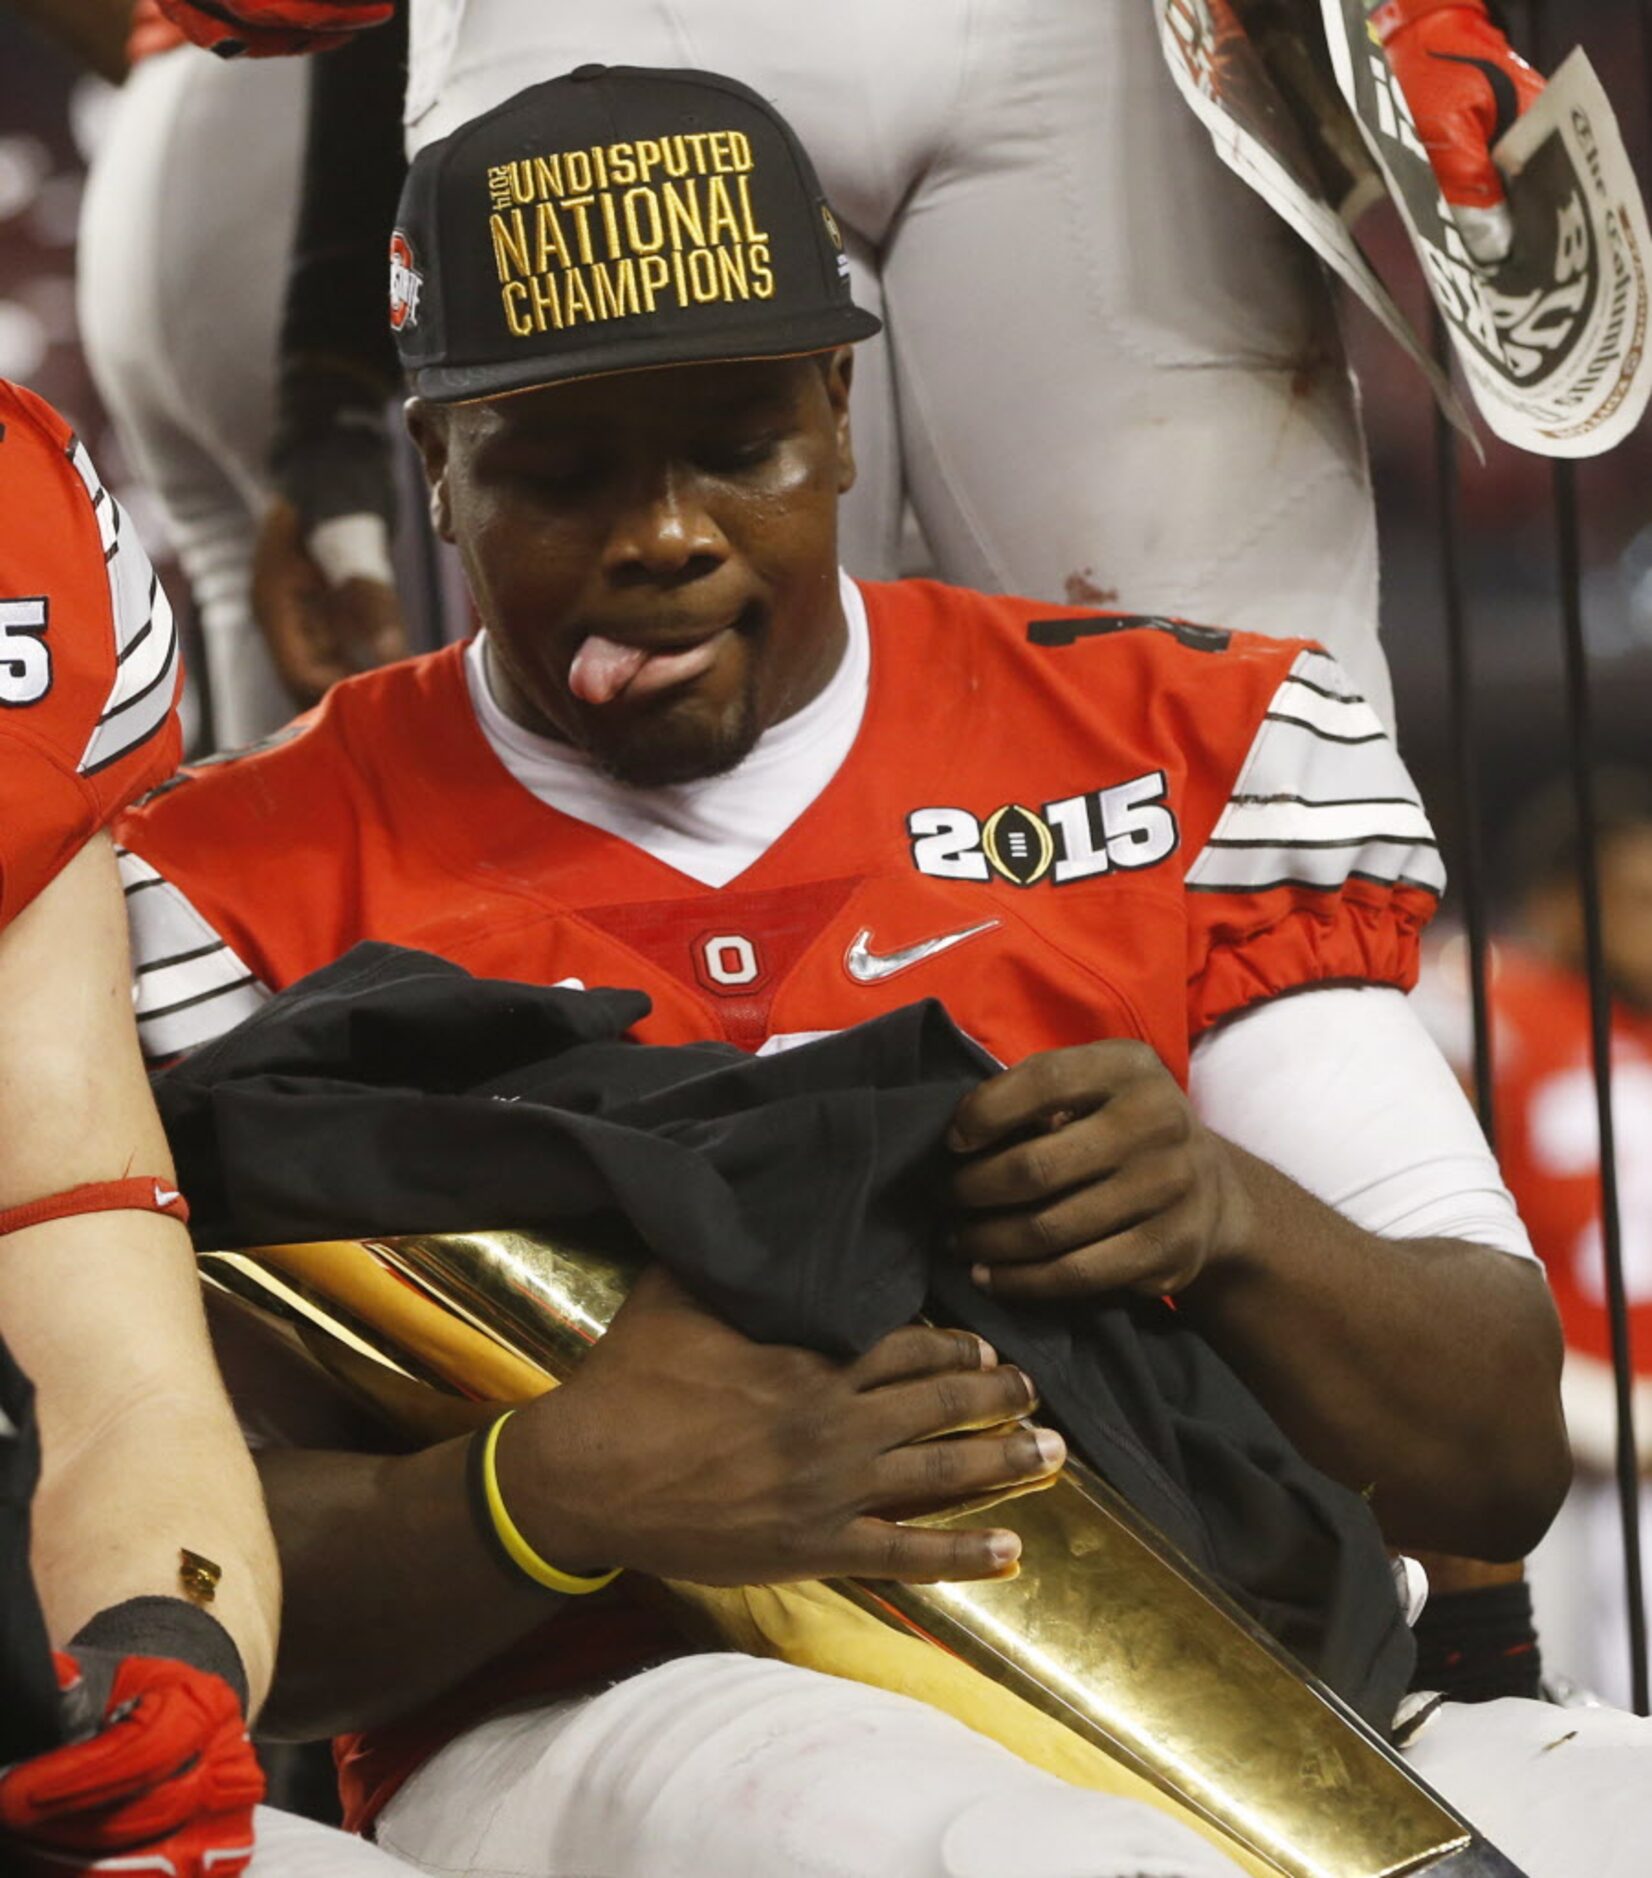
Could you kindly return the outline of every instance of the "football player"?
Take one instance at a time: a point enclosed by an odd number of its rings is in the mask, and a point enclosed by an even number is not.
[[[1620,1516],[1614,1475],[1616,1422],[1600,1216],[1599,1141],[1591,1058],[1576,814],[1568,791],[1558,786],[1537,799],[1514,824],[1508,877],[1518,883],[1513,929],[1498,942],[1490,990],[1500,1157],[1555,1294],[1567,1346],[1562,1386],[1577,1473],[1572,1495],[1532,1567],[1534,1596],[1546,1636],[1555,1632],[1554,1664],[1614,1700],[1627,1700],[1630,1658]],[[1652,1159],[1646,1146],[1652,1126],[1652,786],[1635,772],[1607,771],[1596,782],[1596,829],[1606,970],[1611,989],[1612,1098],[1617,1132],[1617,1183],[1642,1471],[1652,1466]],[[1652,1544],[1652,1505],[1642,1488],[1642,1549]]]
[[[979,8],[865,1],[862,11],[815,16],[734,0],[697,6],[690,25],[660,0],[629,0],[600,14],[496,0],[412,0],[406,131],[413,151],[514,91],[524,75],[586,61],[698,64],[736,72],[782,105],[816,153],[840,216],[857,299],[891,313],[899,344],[864,348],[858,392],[861,478],[845,512],[847,565],[873,579],[895,571],[903,492],[910,497],[941,575],[992,589],[1184,611],[1271,633],[1311,633],[1335,652],[1386,723],[1393,721],[1388,675],[1377,641],[1376,535],[1358,422],[1320,271],[1271,213],[1219,163],[1164,72],[1151,8],[1037,0]],[[342,181],[376,164],[372,81],[316,71],[311,108],[325,144],[360,154],[312,167],[305,197],[329,222],[299,283],[284,380],[282,493],[261,541],[258,615],[288,682],[306,702],[389,632],[367,548],[392,504],[387,466],[364,483],[360,463],[383,408],[379,359],[350,338],[333,257],[382,239],[378,211],[341,219]],[[1474,0],[1385,0],[1372,17],[1474,255],[1491,260],[1507,249],[1509,221],[1490,147],[1541,85]],[[219,53],[313,51],[383,20],[387,6],[310,0],[166,1],[172,16]],[[103,165],[102,246],[120,246],[115,203],[160,186],[127,162]],[[1008,339],[1032,323],[1038,344],[976,345],[982,329]],[[199,178],[182,149],[206,130],[172,129],[178,167]],[[386,44],[382,61],[399,78],[400,53]]]
[[[77,320],[90,369],[132,467],[162,506],[195,602],[214,742],[232,747],[264,735],[291,715],[291,703],[253,620],[250,597],[257,529],[271,498],[268,454],[274,407],[273,362],[281,316],[281,294],[268,276],[285,265],[299,175],[305,72],[292,64],[225,65],[204,55],[148,5],[139,7],[131,44],[132,70],[111,102],[90,167],[76,254]]]
[[[190,1875],[239,1873],[253,1856],[254,1808],[264,1788],[246,1731],[271,1678],[278,1604],[277,1562],[254,1470],[213,1364],[172,1164],[135,1046],[124,904],[106,824],[134,795],[169,775],[178,758],[179,641],[171,612],[132,527],[66,422],[31,393],[0,380],[0,1033],[0,1361],[9,1389],[0,1428],[6,1544],[24,1541],[33,1455],[25,1376],[34,1386],[43,1464],[33,1506],[33,1557],[0,1561],[15,1600],[0,1628],[26,1642],[37,1588],[64,1697],[24,1723],[26,1654],[5,1659],[21,1686],[1,1689],[0,1862],[9,1874],[124,1869]],[[268,1814],[274,1838],[254,1864],[265,1875],[349,1870],[369,1853],[317,1828]],[[344,1863],[306,1863],[318,1834]]]
[[[421,945],[488,975],[642,986],[653,1001],[643,1040],[721,1037],[758,1049],[934,994],[1005,1065],[956,1114],[956,1254],[1004,1297],[1075,1298],[1123,1286],[1175,1296],[1313,1460],[1371,1496],[1393,1543],[1517,1557],[1548,1521],[1566,1480],[1554,1309],[1462,1093],[1404,1000],[1443,874],[1424,811],[1374,712],[1317,646],[917,583],[859,585],[838,571],[837,502],[852,480],[849,348],[876,324],[852,299],[831,212],[784,121],[733,80],[587,67],[488,112],[414,162],[397,226],[398,339],[438,530],[458,546],[484,630],[468,645],[351,680],[271,747],[187,775],[124,822],[138,958],[182,953],[164,990],[140,983],[139,1028],[157,1056],[192,1048],[366,935]],[[457,1441],[403,1459],[275,1452],[266,1471],[290,1592],[276,1725],[299,1733],[363,1729],[345,1756],[351,1817],[421,1862],[535,1871],[982,1872],[969,1847],[1010,1844],[1029,1873],[1087,1846],[1085,1872],[1203,1872],[1212,1854],[1096,1796],[1071,1794],[913,1704],[776,1664],[694,1656],[588,1691],[668,1646],[584,1605],[535,1634],[550,1596],[588,1591],[618,1565],[723,1583],[850,1570],[875,1533],[882,1576],[987,1575],[994,1535],[878,1531],[890,1489],[857,1458],[890,1376],[754,1348],[647,1282],[575,1381],[512,1417],[486,1451],[518,1538],[549,1573],[507,1585],[465,1487],[476,1446]],[[1578,1795],[1602,1764],[1580,1749],[1537,1755],[1552,1710],[1508,1702],[1436,1714],[1410,1752],[1539,1878],[1639,1849],[1639,1778],[1585,1810]],[[1036,1457],[977,1439],[953,1479],[1036,1477]],[[1616,1715],[1588,1722],[1631,1767],[1650,1751],[1644,1724]]]

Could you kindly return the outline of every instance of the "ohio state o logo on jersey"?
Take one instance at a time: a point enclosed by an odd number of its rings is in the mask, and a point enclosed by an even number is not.
[[[768,974],[755,942],[744,934],[728,931],[707,931],[693,941],[691,949],[697,978],[703,987],[716,994],[728,996],[743,995],[764,982]]]
[[[404,233],[397,228],[390,239],[389,318],[392,329],[397,331],[416,325],[423,278],[416,267],[412,249]]]
[[[1134,870],[1156,865],[1175,852],[1180,840],[1177,822],[1166,804],[1167,778],[1157,770],[1116,785],[1044,803],[1038,810],[1016,803],[1003,804],[984,817],[962,807],[938,806],[915,809],[906,818],[914,867],[932,877],[985,882],[996,876],[1019,888],[1031,888],[1047,878],[1055,887],[1119,870]]]

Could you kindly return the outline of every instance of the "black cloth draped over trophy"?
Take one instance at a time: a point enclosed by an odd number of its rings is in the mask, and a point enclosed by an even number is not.
[[[1002,1303],[983,1295],[953,1261],[931,1257],[948,1157],[941,1138],[961,1094],[995,1066],[931,1000],[772,1056],[754,1058],[726,1045],[644,1046],[624,1038],[648,1007],[637,991],[558,989],[482,980],[430,955],[368,943],[274,999],[249,1021],[156,1079],[156,1093],[203,1249],[382,1234],[466,1232],[482,1221],[562,1232],[600,1250],[658,1258],[744,1333],[849,1357],[921,1313],[974,1330],[1038,1380],[1045,1410],[1077,1451],[1176,1547],[1379,1731],[1389,1724],[1414,1660],[1381,1538],[1366,1503],[1307,1464],[1229,1367],[1171,1306],[1129,1298],[1065,1307]]]

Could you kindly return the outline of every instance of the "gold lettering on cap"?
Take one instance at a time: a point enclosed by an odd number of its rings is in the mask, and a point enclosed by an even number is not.
[[[589,194],[565,197],[562,202],[563,209],[573,217],[576,223],[580,260],[588,265],[596,256],[591,242],[588,215],[595,198]]]
[[[694,300],[702,304],[716,301],[724,297],[720,291],[716,258],[712,251],[704,247],[691,250],[686,256],[690,291]]]
[[[564,323],[554,275],[530,278],[527,284],[535,329],[540,332],[546,331],[548,325],[560,330]]]
[[[536,270],[530,269],[528,258],[528,241],[521,209],[511,209],[508,219],[497,212],[490,217],[490,230],[498,276],[501,283]]]
[[[736,187],[741,205],[744,239],[749,242],[767,241],[766,233],[756,226],[750,197],[749,176],[742,174],[736,177]]]
[[[664,245],[665,237],[655,192],[643,186],[637,186],[627,191],[621,200],[627,236],[632,247],[640,253],[655,253]],[[639,204],[647,211],[648,233],[644,234],[639,216]]]
[[[637,279],[637,262],[628,258],[609,265],[599,264],[592,270],[595,290],[596,317],[603,319],[623,317],[641,311]]]
[[[745,250],[740,248],[716,250],[721,290],[718,297],[725,300],[751,298],[747,274],[747,258]]]
[[[743,235],[724,177],[719,175],[709,178],[707,185],[707,239],[711,245],[720,245],[727,240],[739,241],[750,238]]]
[[[564,240],[553,203],[548,200],[538,203],[536,230],[537,236],[533,272],[541,273],[547,272],[553,263],[565,269],[573,264],[573,259]]]
[[[491,243],[506,331],[516,338],[633,318],[665,310],[773,299],[777,290],[772,243],[758,216],[754,195],[758,162],[747,133],[726,129],[680,133],[546,153],[488,167],[484,179]]]
[[[694,246],[704,246],[707,238],[698,198],[698,180],[690,179],[682,186],[667,181],[661,191],[669,240],[673,250],[680,250],[686,235]]]

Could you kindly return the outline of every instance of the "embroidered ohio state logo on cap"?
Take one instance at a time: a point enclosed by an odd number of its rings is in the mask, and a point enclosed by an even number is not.
[[[391,329],[398,331],[416,326],[423,278],[415,265],[412,248],[403,232],[399,228],[392,233],[389,251],[389,314]]]

